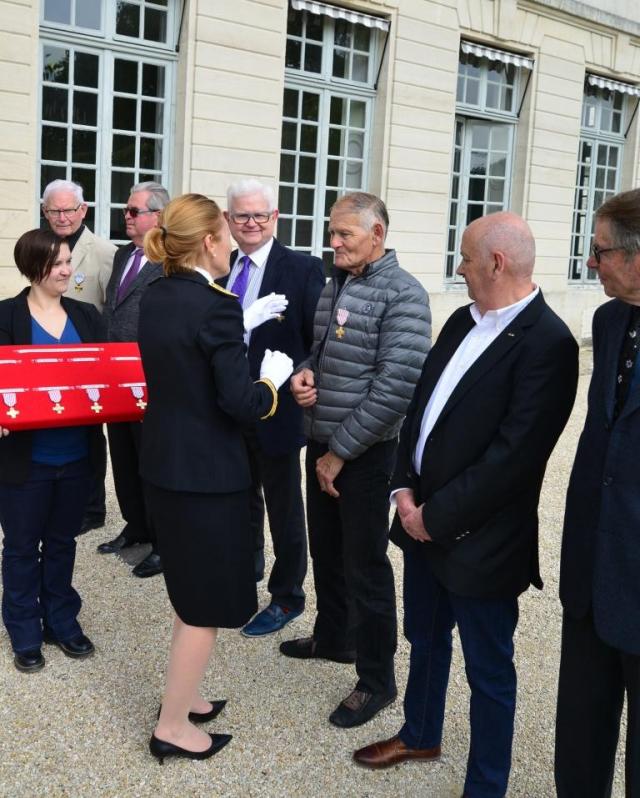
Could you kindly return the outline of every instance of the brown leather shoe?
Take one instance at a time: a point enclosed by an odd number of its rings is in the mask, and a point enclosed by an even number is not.
[[[354,752],[353,757],[354,761],[363,766],[376,769],[385,768],[406,761],[432,761],[438,759],[441,754],[441,747],[437,746],[429,749],[409,749],[397,735],[389,739],[372,744]]]

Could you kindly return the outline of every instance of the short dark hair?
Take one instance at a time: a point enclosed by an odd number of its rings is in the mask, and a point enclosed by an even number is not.
[[[66,240],[48,229],[33,229],[23,234],[18,240],[14,248],[14,259],[20,273],[26,277],[31,283],[38,284],[50,274],[53,265],[58,257],[61,245]]]
[[[629,256],[640,252],[640,189],[635,189],[614,195],[596,211],[596,219],[605,220],[609,223],[614,241],[612,243],[626,251]]]

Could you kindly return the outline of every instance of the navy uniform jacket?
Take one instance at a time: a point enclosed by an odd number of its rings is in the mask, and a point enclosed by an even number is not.
[[[318,258],[283,247],[275,238],[266,263],[259,298],[272,292],[286,295],[289,303],[283,314],[283,321],[273,320],[264,323],[252,331],[248,349],[249,367],[253,378],[258,380],[261,361],[266,349],[282,351],[292,358],[294,367],[308,357],[313,341],[313,319],[318,299],[325,283],[322,261]],[[261,450],[268,455],[275,456],[293,452],[305,445],[306,441],[303,430],[304,411],[294,400],[287,381],[279,390],[279,405],[276,414],[265,422],[257,425],[256,432]],[[231,254],[231,264],[235,263],[237,251]],[[226,277],[219,284],[226,285]]]
[[[632,390],[617,420],[612,421],[619,353],[630,315],[630,305],[615,299],[598,308],[593,319],[593,349],[594,367],[589,390],[587,418],[578,446],[567,495],[561,562],[560,596],[565,612],[576,618],[584,617],[592,606],[596,631],[603,641],[616,648],[634,655],[640,655],[640,385]]]
[[[245,354],[242,311],[236,297],[218,286],[211,287],[204,277],[194,271],[156,279],[147,289],[140,305],[139,343],[148,389],[148,403],[143,422],[139,472],[146,481],[167,490],[207,493],[231,493],[249,488],[250,478],[246,449],[240,425],[256,421],[271,413],[275,395],[265,383],[252,381]]]
[[[566,325],[546,304],[540,292],[501,333],[465,373],[445,405],[426,443],[419,477],[415,472],[412,460],[426,404],[452,355],[474,324],[468,305],[455,311],[444,326],[426,361],[401,433],[396,470],[390,488],[413,487],[418,505],[424,502],[423,523],[434,542],[418,543],[404,531],[396,514],[391,531],[392,538],[409,556],[427,557],[437,579],[449,592],[470,597],[510,597],[520,595],[531,583],[542,588],[538,562],[538,501],[547,461],[570,414],[574,402],[578,375],[578,346]]]
[[[26,288],[15,297],[0,301],[0,345],[32,344],[31,327],[31,317],[27,301],[30,288]],[[31,460],[31,433],[26,431],[11,433],[0,441],[0,481],[19,484],[28,478]],[[61,301],[63,308],[74,325],[83,343],[93,343],[105,340],[104,326],[98,310],[91,304],[62,296]],[[89,427],[90,460],[93,467],[99,469],[103,457],[101,447],[101,424]]]

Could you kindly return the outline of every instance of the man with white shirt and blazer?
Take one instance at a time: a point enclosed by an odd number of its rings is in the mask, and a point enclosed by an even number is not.
[[[453,628],[457,623],[470,687],[470,750],[463,796],[467,798],[504,798],[510,770],[517,678],[513,662],[513,638],[518,618],[518,596],[531,585],[542,588],[538,564],[538,501],[547,461],[571,411],[575,396],[578,372],[577,344],[565,324],[550,310],[532,279],[536,247],[529,226],[514,213],[501,212],[475,220],[462,237],[460,275],[464,277],[472,303],[453,312],[428,356],[402,430],[396,468],[391,487],[397,509],[390,537],[404,552],[404,632],[411,645],[410,670],[405,697],[405,721],[398,735],[356,751],[353,758],[361,765],[379,769],[405,761],[429,761],[440,757]]]
[[[228,187],[226,216],[232,235],[240,248],[231,254],[231,273],[220,282],[238,296],[245,311],[258,299],[273,293],[286,296],[289,305],[279,319],[268,321],[245,335],[252,378],[259,378],[260,365],[266,349],[284,351],[296,364],[308,357],[313,339],[313,318],[319,295],[325,283],[322,261],[318,258],[294,251],[281,245],[274,236],[278,213],[274,191],[270,186],[253,179],[244,179]],[[263,535],[264,509],[266,504],[275,558],[268,585],[272,601],[241,630],[245,636],[256,637],[276,632],[302,613],[305,603],[303,584],[307,567],[307,549],[301,481],[300,450],[306,443],[303,431],[303,411],[293,399],[287,384],[280,389],[278,410],[271,419],[244,429],[252,475],[250,494],[250,513],[256,548],[256,578],[261,580],[264,569]]]
[[[66,295],[93,305],[102,313],[106,295],[106,289],[111,275],[116,246],[109,241],[95,235],[86,225],[84,221],[88,211],[81,186],[73,181],[58,179],[49,183],[43,191],[42,211],[52,231],[65,239],[71,251],[73,272]],[[100,463],[96,470],[93,487],[87,505],[81,528],[82,533],[104,526],[106,511],[105,483],[107,460],[106,440],[103,432],[100,436],[102,451]]]
[[[157,225],[159,213],[170,200],[168,193],[160,184],[149,181],[133,186],[127,205],[123,210],[130,244],[119,249],[115,256],[112,275],[107,288],[107,296],[103,313],[109,342],[137,342],[140,300],[149,284],[162,274],[162,264],[147,261],[142,250],[145,233]],[[138,421],[108,424],[109,445],[116,493],[125,525],[121,533],[114,539],[98,546],[98,553],[114,553],[140,543],[152,543],[152,551],[132,569],[134,575],[143,578],[162,573],[162,565],[156,546],[156,539],[148,519],[139,472],[139,453],[141,438],[141,426]]]

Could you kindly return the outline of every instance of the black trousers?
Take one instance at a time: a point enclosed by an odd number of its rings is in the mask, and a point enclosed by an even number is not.
[[[106,499],[105,482],[107,466],[107,448],[106,439],[102,426],[100,432],[100,460],[96,465],[90,493],[85,512],[85,516],[104,519],[106,512]]]
[[[277,456],[270,456],[261,451],[256,435],[251,431],[246,431],[245,436],[249,458],[252,482],[249,495],[250,523],[255,545],[255,562],[257,572],[264,571],[264,517],[266,505],[275,558],[268,585],[268,589],[274,603],[296,610],[305,608],[305,596],[303,585],[307,569],[307,543],[301,483],[300,450]]]
[[[141,439],[142,426],[138,421],[107,424],[109,444],[115,488],[121,513],[126,523],[123,533],[128,541],[138,543],[152,543],[153,552],[157,550],[155,537],[145,503],[143,483],[139,474],[139,454]]]
[[[582,619],[576,619],[565,613],[563,617],[561,658],[556,726],[555,775],[558,798],[607,798],[611,795],[616,752],[625,692],[627,700],[627,724],[625,780],[625,794],[627,798],[640,798],[640,657],[610,647],[599,638],[595,630],[591,613]]]
[[[388,558],[389,483],[395,459],[396,440],[377,443],[356,459],[345,463],[334,484],[340,494],[339,498],[333,498],[320,490],[315,471],[315,461],[327,451],[327,445],[309,442],[306,461],[308,529],[317,598],[317,615],[313,636],[322,645],[334,650],[356,650],[357,689],[378,693],[395,692],[394,657],[397,644],[397,621],[393,570]]]

